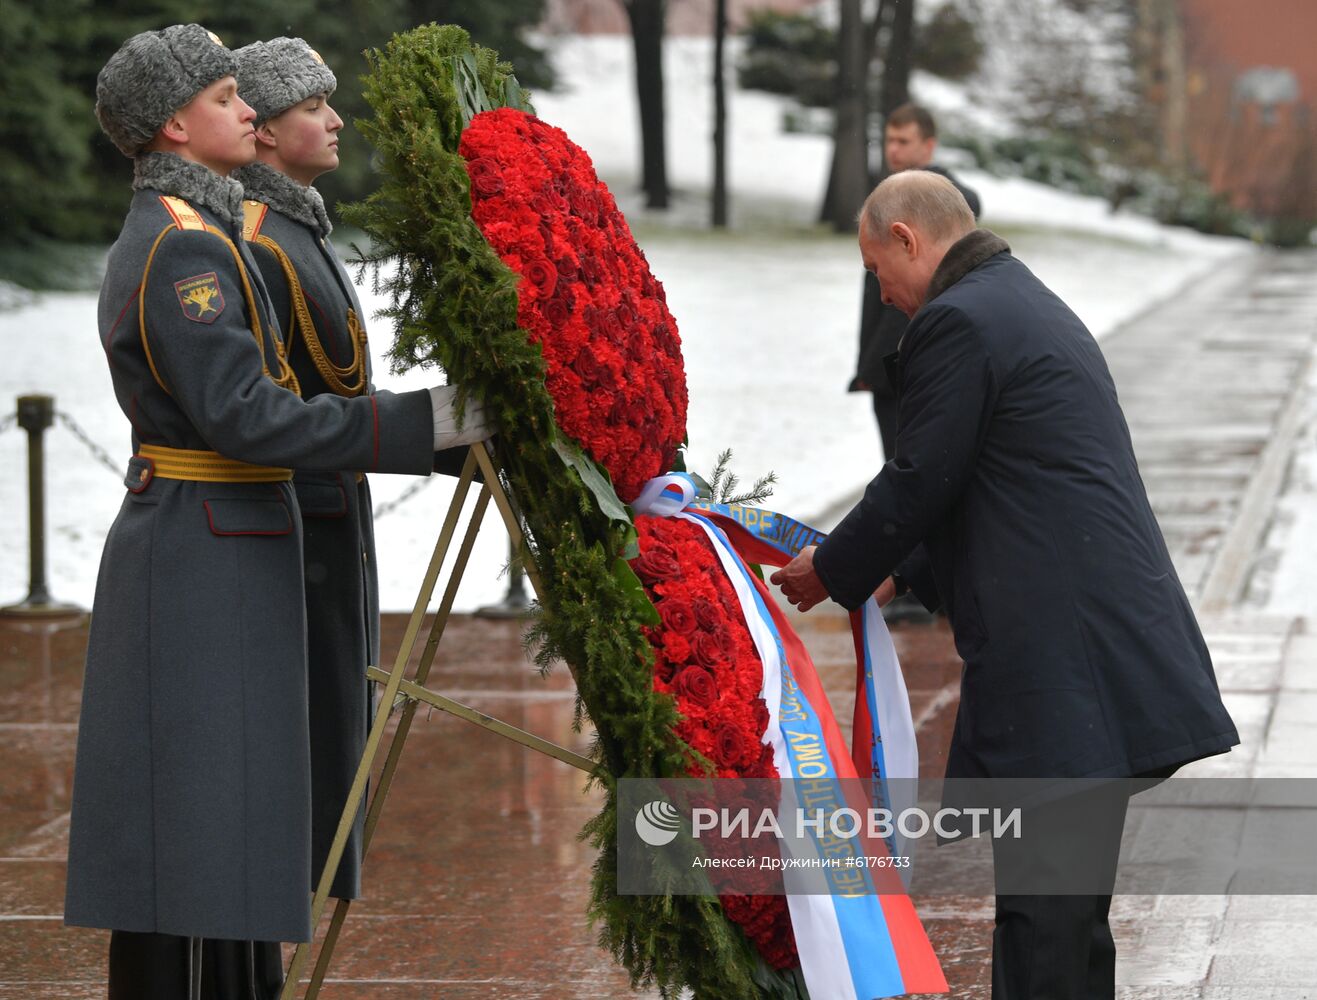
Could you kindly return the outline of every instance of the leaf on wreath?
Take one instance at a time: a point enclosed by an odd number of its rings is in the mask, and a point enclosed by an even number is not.
[[[553,440],[553,448],[565,464],[576,472],[585,486],[595,498],[601,511],[611,520],[632,524],[630,512],[617,495],[607,475],[573,442],[558,433]]]

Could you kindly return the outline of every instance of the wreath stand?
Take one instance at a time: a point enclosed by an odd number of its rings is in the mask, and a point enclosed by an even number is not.
[[[299,981],[311,957],[315,935],[352,828],[367,791],[368,781],[396,701],[404,704],[366,815],[361,846],[363,861],[376,828],[417,709],[422,703],[470,722],[589,773],[597,767],[593,760],[427,689],[425,685],[489,501],[493,498],[511,538],[521,540],[520,548],[526,572],[537,597],[544,595],[538,571],[529,557],[520,518],[497,473],[486,445],[480,443],[470,448],[391,671],[368,666],[367,678],[382,685],[370,732],[311,904],[312,941],[297,944],[279,1000],[296,1000]],[[455,534],[478,467],[484,481],[468,522],[413,680],[404,676],[444,562]],[[338,898],[303,1000],[314,1000],[319,994],[352,900]]]

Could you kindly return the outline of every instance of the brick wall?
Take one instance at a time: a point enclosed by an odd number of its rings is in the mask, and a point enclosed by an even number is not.
[[[1187,74],[1187,141],[1193,157],[1215,190],[1229,195],[1233,205],[1271,217],[1317,218],[1317,0],[1180,0]]]

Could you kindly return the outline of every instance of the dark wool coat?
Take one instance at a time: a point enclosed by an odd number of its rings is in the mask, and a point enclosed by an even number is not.
[[[65,914],[68,924],[225,939],[304,940],[310,936],[311,798],[302,522],[293,484],[180,481],[151,476],[151,462],[137,456],[130,461],[124,502],[106,541],[94,603],[77,752]],[[216,451],[230,459],[269,466],[426,474],[432,463],[432,412],[427,391],[303,401],[263,373],[277,374],[277,331],[259,274],[241,238],[240,186],[172,155],[150,154],[138,161],[137,191],[119,238],[110,253],[99,306],[100,338],[118,400],[132,427],[132,443]],[[208,228],[181,227],[161,196],[179,195]],[[262,344],[252,335],[255,321],[263,328]]]
[[[1174,765],[1228,749],[1239,741],[1218,692],[1211,661],[1148,501],[1113,382],[1100,349],[1081,321],[991,234],[979,229],[954,245],[935,275],[926,303],[911,321],[898,353],[899,419],[895,456],[868,486],[862,499],[816,552],[815,568],[831,596],[847,608],[857,608],[897,565],[926,605],[945,607],[964,666],[960,705],[947,766],[947,777],[1124,777]]]

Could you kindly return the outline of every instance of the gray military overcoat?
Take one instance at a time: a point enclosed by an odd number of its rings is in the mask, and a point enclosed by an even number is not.
[[[319,879],[365,744],[369,724],[370,704],[366,668],[379,663],[379,599],[369,483],[352,472],[298,469],[293,482],[303,520],[311,748],[313,878]],[[325,394],[355,395],[371,392],[369,352],[364,337],[364,315],[351,280],[327,239],[331,227],[319,194],[259,161],[236,173],[248,201],[245,234],[268,289],[288,345],[288,356],[306,399]],[[359,812],[332,886],[334,897],[359,897],[363,808]],[[289,279],[286,266],[294,268],[297,288]]]
[[[88,650],[76,766],[65,917],[68,924],[228,939],[305,940],[310,935],[311,797],[302,522],[293,484],[180,481],[151,476],[151,462],[136,456],[129,462],[124,502],[107,538],[100,569]],[[118,401],[132,428],[132,443],[216,451],[227,458],[268,466],[425,474],[432,464],[432,414],[427,392],[302,400],[270,379],[280,371],[266,290],[241,238],[241,187],[167,153],[138,160],[137,190],[120,236],[110,253],[99,305],[100,336]],[[200,231],[180,223],[161,195],[179,195],[210,229]],[[254,320],[264,329],[260,345],[252,332]]]

